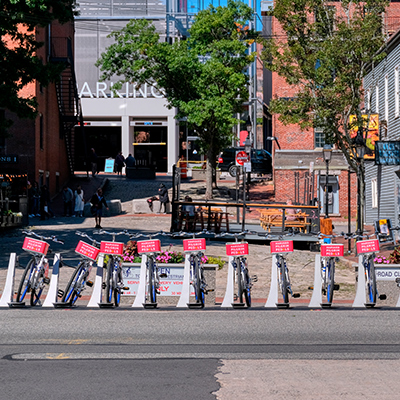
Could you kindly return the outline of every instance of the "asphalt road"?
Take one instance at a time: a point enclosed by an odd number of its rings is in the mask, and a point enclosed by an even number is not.
[[[92,399],[120,398],[139,399],[228,399],[245,396],[250,399],[326,398],[324,392],[314,392],[320,383],[325,391],[332,386],[341,395],[332,398],[371,398],[377,394],[382,399],[395,399],[396,379],[400,357],[399,310],[332,310],[312,311],[307,309],[271,310],[260,309],[240,310],[135,310],[124,308],[117,310],[89,310],[77,307],[76,309],[0,309],[0,370],[1,398],[8,399]]]

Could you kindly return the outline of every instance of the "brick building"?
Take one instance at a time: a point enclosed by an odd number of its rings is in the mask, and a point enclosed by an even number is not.
[[[274,172],[275,194],[276,202],[285,202],[288,198],[303,203],[313,198],[318,199],[322,213],[325,209],[324,202],[325,197],[324,192],[326,181],[326,167],[323,157],[322,150],[324,143],[324,132],[319,130],[302,130],[296,125],[283,125],[276,114],[264,119],[266,140],[265,147],[274,153]],[[347,164],[342,154],[335,150],[329,168],[328,188],[329,200],[328,207],[330,216],[347,217],[350,204],[352,217],[356,217],[357,201],[357,181],[354,173],[349,173]],[[296,92],[295,87],[291,86],[281,77],[269,71],[264,71],[264,100],[267,105],[271,98],[293,98]],[[400,0],[393,0],[383,18],[385,32],[389,37],[396,31],[398,22],[400,18]],[[266,38],[271,35],[281,37],[285,35],[278,22],[266,14],[267,7],[273,7],[273,1],[266,2],[263,14],[263,34]],[[339,2],[331,1],[331,5],[338,8]],[[268,141],[268,136],[276,138],[276,141]],[[305,189],[311,182],[314,184],[313,188]]]
[[[76,98],[74,94],[76,86],[74,78],[72,52],[73,46],[74,28],[73,21],[62,25],[57,22],[53,22],[45,28],[37,28],[35,32],[37,40],[45,45],[38,50],[39,57],[46,62],[61,62],[65,67],[59,81],[44,87],[37,82],[33,82],[26,85],[20,95],[25,97],[32,96],[36,97],[38,104],[38,115],[34,120],[26,119],[21,119],[7,110],[4,111],[6,118],[13,120],[13,124],[9,130],[10,136],[0,143],[0,155],[4,161],[0,165],[0,175],[27,175],[30,182],[38,181],[39,186],[46,184],[49,188],[52,196],[59,191],[61,186],[68,180],[73,169],[70,154],[73,149],[72,136],[71,131],[76,123],[77,107]]]

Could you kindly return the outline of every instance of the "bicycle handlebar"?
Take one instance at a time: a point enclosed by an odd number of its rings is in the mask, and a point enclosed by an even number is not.
[[[48,237],[40,235],[39,235],[35,232],[31,231],[27,231],[25,230],[21,232],[29,236],[35,236],[41,240],[50,240],[57,243],[64,244],[64,241],[58,239],[55,235]]]
[[[129,235],[128,231],[126,230],[119,232],[111,232],[104,230],[98,230],[100,231],[95,231],[92,233],[97,234],[107,234],[112,236],[125,235]]]
[[[87,238],[91,241],[92,241],[92,243],[96,245],[100,245],[100,242],[99,242],[92,238],[88,235],[85,233],[78,231],[76,231],[75,234],[79,236]]]

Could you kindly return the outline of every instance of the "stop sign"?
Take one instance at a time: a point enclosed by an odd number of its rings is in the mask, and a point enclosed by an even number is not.
[[[244,166],[242,165],[245,165],[243,164],[249,161],[249,157],[247,153],[244,151],[237,151],[236,154],[236,165]]]

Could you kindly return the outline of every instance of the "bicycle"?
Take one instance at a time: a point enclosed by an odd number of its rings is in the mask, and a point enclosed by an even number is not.
[[[92,245],[82,241],[79,242],[75,250],[75,252],[79,254],[81,258],[77,268],[74,271],[64,291],[59,291],[62,295],[61,303],[55,303],[55,306],[62,306],[66,305],[73,306],[76,302],[78,298],[82,296],[82,292],[85,290],[86,286],[93,287],[93,282],[89,281],[88,278],[92,268],[93,264],[96,260],[100,251],[99,247],[95,247],[101,244],[86,234],[78,231],[77,230],[76,235],[89,239],[92,243]]]
[[[129,288],[123,286],[122,265],[121,257],[123,253],[123,243],[115,242],[115,236],[122,235],[127,235],[127,231],[117,232],[108,232],[104,230],[100,230],[95,234],[107,234],[112,236],[112,242],[101,241],[100,248],[100,252],[108,255],[108,259],[106,267],[106,281],[103,285],[103,289],[106,289],[106,304],[113,305],[112,300],[114,297],[114,304],[117,308],[120,304],[121,296],[124,290],[128,290]]]
[[[140,234],[130,235],[130,239],[135,239],[141,237],[149,237],[149,240],[137,241],[138,254],[143,254],[142,265],[145,261],[145,281],[142,285],[142,266],[141,269],[141,277],[137,295],[133,307],[137,307],[141,301],[145,302],[141,304],[145,308],[157,308],[157,294],[159,294],[159,277],[166,277],[166,274],[161,274],[159,275],[156,257],[161,251],[160,240],[152,240],[152,236],[157,236],[164,233],[162,232],[151,235]]]
[[[250,277],[249,275],[247,259],[245,256],[249,254],[247,242],[238,243],[238,237],[251,232],[247,231],[243,231],[243,232],[231,234],[227,233],[220,234],[219,236],[230,236],[235,237],[235,243],[233,244],[226,243],[227,255],[231,257],[230,263],[234,269],[234,280],[236,288],[235,298],[240,302],[231,304],[233,307],[240,308],[246,306],[250,309],[251,305],[251,290],[254,282],[257,282],[257,276]]]
[[[344,250],[343,245],[332,245],[329,244],[325,245],[321,245],[321,267],[322,289],[322,293],[326,298],[326,302],[321,304],[324,307],[330,307],[332,303],[333,299],[333,291],[339,290],[340,286],[337,284],[335,284],[335,265],[336,257],[343,256],[344,254]]]
[[[22,303],[27,293],[30,293],[30,305],[33,306],[40,304],[40,298],[46,283],[47,285],[50,281],[47,275],[48,274],[49,266],[48,259],[45,257],[49,249],[49,244],[43,240],[50,240],[57,243],[63,244],[65,243],[54,236],[47,237],[39,235],[32,231],[23,231],[24,235],[37,237],[39,240],[28,237],[25,237],[22,249],[26,251],[32,256],[25,268],[20,281],[16,298],[16,303]]]
[[[276,305],[279,307],[289,307],[289,294],[294,298],[300,297],[300,293],[293,293],[290,280],[289,272],[285,255],[286,254],[293,251],[293,241],[273,241],[270,243],[271,249],[271,253],[275,254],[276,258],[276,264],[278,275],[278,286],[282,295],[283,303],[277,303]]]

